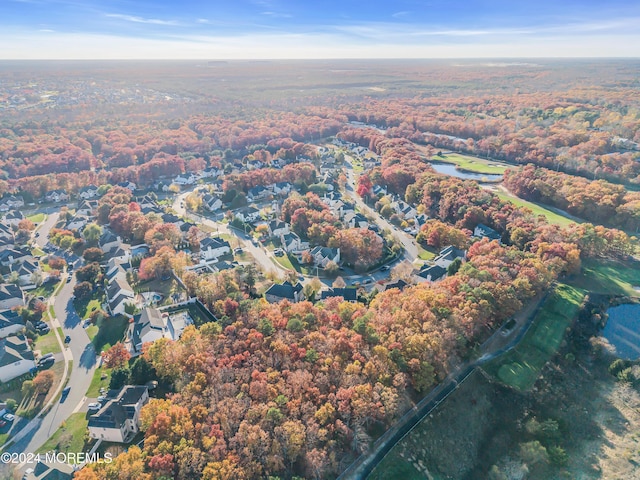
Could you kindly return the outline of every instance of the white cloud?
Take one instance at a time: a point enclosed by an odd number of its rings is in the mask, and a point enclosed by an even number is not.
[[[170,26],[177,26],[181,24],[177,21],[169,20],[165,20],[149,18],[145,18],[137,16],[121,14],[105,14],[106,17],[113,18],[126,21],[135,23],[148,24]]]

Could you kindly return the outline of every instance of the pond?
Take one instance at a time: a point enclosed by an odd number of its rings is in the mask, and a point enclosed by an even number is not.
[[[633,360],[640,358],[640,304],[624,304],[618,306],[612,307],[607,310],[608,320],[602,334],[616,350],[617,356],[624,359]]]
[[[431,166],[439,173],[452,176],[463,179],[474,180],[481,182],[493,182],[502,180],[502,175],[494,174],[484,174],[468,172],[459,170],[456,165],[447,163],[431,162]]]

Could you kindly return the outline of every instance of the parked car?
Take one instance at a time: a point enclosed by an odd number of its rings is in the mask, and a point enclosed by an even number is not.
[[[68,343],[66,344],[70,343],[71,339],[72,338],[68,335],[67,335],[64,340],[64,343]]]
[[[103,404],[107,401],[106,396],[102,395],[101,395],[97,397],[97,401],[101,404]]]
[[[70,274],[67,278],[66,283],[70,283],[72,279],[72,277]]]
[[[51,330],[49,326],[44,326],[46,327],[36,327],[37,332],[41,335],[45,335],[51,331],[49,330]]]
[[[101,408],[101,404],[97,402],[91,402],[93,403],[89,403],[87,407],[89,411],[90,410],[98,410]]]
[[[13,422],[15,419],[15,415],[14,415],[10,413],[5,413],[1,418],[7,422]]]
[[[391,268],[387,265],[385,265],[381,267],[380,270],[383,271],[387,271]]]
[[[39,359],[39,363],[40,362],[55,358],[53,353],[48,353],[44,355]]]

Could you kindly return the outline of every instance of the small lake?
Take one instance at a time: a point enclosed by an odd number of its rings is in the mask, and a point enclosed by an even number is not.
[[[430,165],[439,173],[452,176],[463,179],[474,180],[481,182],[491,182],[500,181],[503,176],[496,174],[484,174],[462,171],[456,168],[456,165],[447,163],[430,162]]]
[[[616,350],[617,355],[621,358],[629,360],[635,360],[640,358],[640,304],[626,304],[612,307],[607,310],[608,320],[602,334]]]

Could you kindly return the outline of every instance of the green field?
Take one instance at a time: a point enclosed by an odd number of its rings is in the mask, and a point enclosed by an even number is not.
[[[622,295],[636,297],[640,297],[640,263],[636,262],[621,263],[614,261],[609,261],[588,259],[583,261],[582,272],[572,280],[572,284],[596,294],[613,295]]]
[[[39,213],[37,214],[31,215],[27,217],[27,218],[35,224],[38,224],[42,222],[46,217],[44,213]]]
[[[91,340],[97,352],[101,352],[107,350],[116,343],[122,340],[128,325],[128,320],[125,316],[119,315],[114,317],[108,317],[98,321],[98,332]]]
[[[42,447],[38,449],[38,453],[44,453],[55,450],[59,452],[84,452],[84,438],[88,423],[88,420],[85,413],[80,412],[72,414]]]
[[[74,307],[80,316],[83,320],[89,318],[92,313],[97,310],[101,310],[101,306],[106,300],[103,290],[100,290],[90,298],[81,300],[77,299],[74,300]]]
[[[54,330],[50,330],[47,334],[39,336],[38,337],[35,342],[34,347],[35,350],[40,350],[42,355],[49,353],[56,353],[61,351],[60,345],[55,335]]]
[[[111,377],[112,369],[104,367],[100,367],[102,368],[97,368],[94,372],[91,383],[87,392],[86,396],[90,398],[97,398],[100,394],[100,388],[104,388],[108,389]],[[104,379],[102,378],[103,374],[106,375]]]
[[[470,172],[484,174],[494,174],[501,175],[511,166],[495,161],[455,153],[451,153],[440,156],[434,156],[432,160],[440,162],[455,164],[459,169]]]
[[[576,223],[576,222],[570,219],[552,211],[540,205],[503,192],[499,192],[493,191],[493,193],[503,200],[508,201],[518,206],[525,207],[531,210],[536,215],[541,215],[545,216],[548,222],[552,224],[557,224],[564,227]]]
[[[566,329],[570,326],[580,307],[585,295],[585,291],[565,284],[560,284],[548,297],[534,319],[530,328],[518,345],[512,350],[490,362],[483,367],[486,371],[502,382],[520,391],[527,391],[532,387],[538,377],[541,370],[557,351],[564,337]]]

